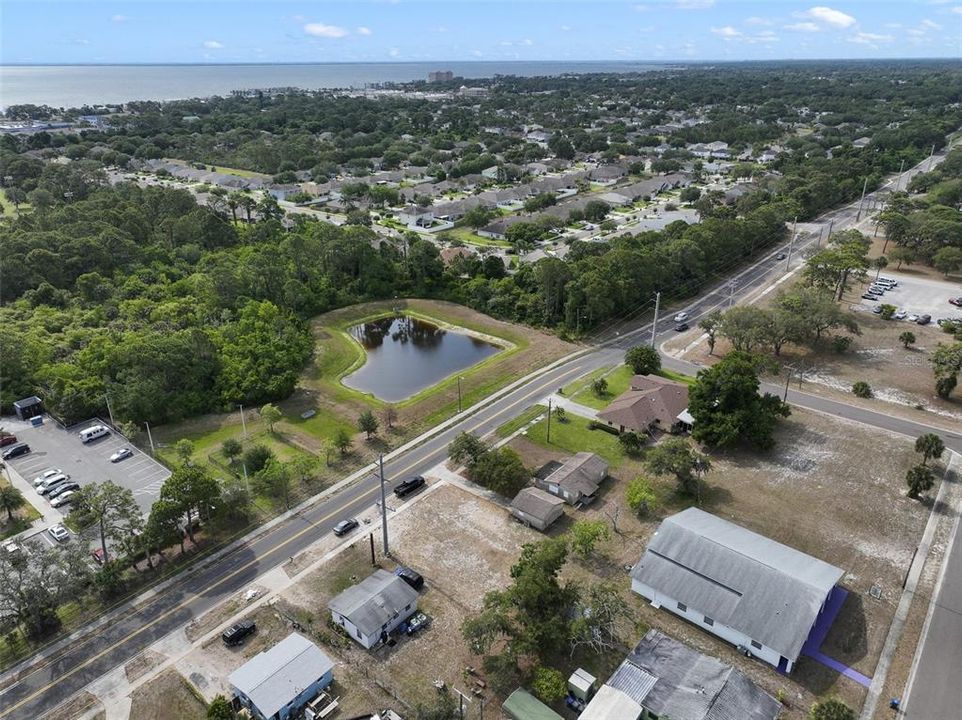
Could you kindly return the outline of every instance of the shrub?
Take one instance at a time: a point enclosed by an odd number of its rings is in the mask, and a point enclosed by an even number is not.
[[[274,458],[274,454],[268,447],[258,444],[249,448],[244,454],[244,463],[249,473],[255,474],[264,468],[268,461]]]
[[[539,667],[535,672],[531,687],[533,694],[542,701],[549,704],[559,700],[565,696],[567,692],[567,686],[565,678],[560,672],[552,668],[543,667]]]
[[[893,316],[897,309],[894,305],[884,303],[880,306],[881,310],[880,314],[883,319],[890,320]]]
[[[914,344],[916,341],[916,336],[910,331],[903,331],[899,336],[899,340],[902,344],[905,349],[908,349],[910,345]]]
[[[863,398],[868,398],[872,397],[872,390],[869,384],[864,381],[856,381],[852,387],[852,392],[856,397]]]
[[[607,394],[608,388],[608,381],[603,377],[599,377],[592,381],[591,387],[594,394],[599,397],[603,397]]]
[[[850,336],[833,336],[831,343],[832,348],[834,352],[841,354],[849,350],[852,344],[853,340]]]
[[[830,697],[830,699],[814,704],[809,713],[809,720],[855,720],[856,715],[849,707],[839,700]]]
[[[630,481],[627,487],[625,496],[628,507],[639,516],[645,516],[653,512],[657,504],[657,497],[651,487],[650,483],[647,478],[640,476]]]

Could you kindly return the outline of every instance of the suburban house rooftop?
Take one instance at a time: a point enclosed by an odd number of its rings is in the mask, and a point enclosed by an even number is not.
[[[332,599],[328,605],[329,609],[345,617],[365,635],[372,635],[379,632],[384,624],[389,623],[407,606],[417,601],[418,593],[397,576],[383,569],[379,569],[359,583],[348,588]]]
[[[656,716],[684,720],[773,720],[781,713],[782,705],[738,670],[713,657],[704,655],[656,630],[650,630],[608,680],[580,717],[580,720],[621,720],[640,717],[642,708]]]
[[[265,717],[272,717],[289,702],[297,697],[309,686],[334,668],[334,662],[312,642],[295,632],[271,648],[256,655],[229,676],[229,684],[248,697]]]
[[[796,659],[828,595],[845,574],[841,569],[697,508],[690,508],[664,520],[652,538],[643,556],[631,571],[632,579],[693,608],[777,651],[790,660]]]

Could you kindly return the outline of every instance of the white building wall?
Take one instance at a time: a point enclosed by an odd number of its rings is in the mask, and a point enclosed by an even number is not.
[[[752,655],[768,663],[777,668],[781,660],[781,656],[779,652],[763,645],[760,649],[751,644],[753,639],[743,633],[725,625],[713,618],[715,624],[709,625],[704,622],[705,614],[689,606],[684,610],[678,607],[678,601],[661,593],[635,579],[632,579],[632,590],[651,602],[672,613],[687,620],[737,647],[741,646],[751,650]],[[787,670],[791,671],[792,665],[790,661]]]
[[[366,649],[370,649],[379,642],[382,630],[371,636],[366,635],[358,630],[358,628],[348,619],[338,613],[332,612],[332,618],[335,624],[341,625],[354,641],[359,643]],[[383,630],[389,634],[395,630],[398,626],[409,618],[417,611],[417,603],[413,602],[411,606],[406,610],[402,610]]]

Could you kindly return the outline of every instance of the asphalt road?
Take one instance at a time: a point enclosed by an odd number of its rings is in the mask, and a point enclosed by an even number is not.
[[[328,533],[338,520],[355,515],[373,504],[379,489],[375,477],[361,479],[326,500],[294,516],[221,558],[215,565],[186,575],[137,611],[82,638],[62,652],[22,672],[16,681],[0,693],[0,718],[36,718],[73,696],[94,680],[126,662],[164,636],[194,619],[252,583],[258,576],[297,554]],[[445,459],[447,445],[462,430],[484,435],[573,379],[598,368],[622,362],[624,347],[650,337],[650,322],[594,350],[581,354],[535,378],[520,388],[484,406],[472,414],[385,465],[385,474],[395,482],[410,474],[422,474]],[[777,252],[788,252],[788,246],[776,249],[684,308],[695,318],[772,283],[782,273],[787,261],[774,261]],[[800,405],[914,437],[933,428],[791,390],[789,400]],[[835,231],[854,225],[858,202],[820,217],[822,223],[834,222]],[[674,325],[670,318],[658,321],[658,342],[670,337]],[[949,446],[962,452],[962,436],[940,432]],[[793,264],[799,263],[806,242],[797,242],[792,250]],[[962,597],[962,582],[958,583],[958,597]],[[814,244],[817,235],[807,240]],[[668,367],[677,362],[666,360]]]

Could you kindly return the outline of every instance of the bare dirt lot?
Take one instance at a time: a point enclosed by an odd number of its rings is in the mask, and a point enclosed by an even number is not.
[[[182,676],[172,669],[164,672],[154,679],[135,690],[132,696],[130,718],[149,718],[153,720],[203,720],[206,716],[206,706],[190,689]]]

